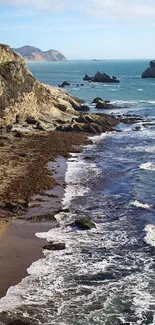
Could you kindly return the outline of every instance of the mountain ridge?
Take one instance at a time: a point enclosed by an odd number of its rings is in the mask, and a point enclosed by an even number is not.
[[[21,56],[27,61],[36,61],[34,62],[41,61],[67,61],[66,57],[59,51],[52,49],[46,51],[42,51],[42,50],[36,47],[28,45],[18,48],[12,48],[13,51]]]

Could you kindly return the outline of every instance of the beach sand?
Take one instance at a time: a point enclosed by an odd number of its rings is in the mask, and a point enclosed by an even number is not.
[[[25,134],[20,138],[16,137],[12,132],[0,138],[5,143],[0,148],[0,177],[1,181],[0,186],[0,298],[5,295],[9,287],[15,285],[21,281],[23,277],[27,276],[27,268],[35,261],[43,256],[42,247],[46,242],[34,236],[36,232],[45,232],[57,225],[54,221],[42,222],[31,222],[27,219],[32,216],[44,215],[48,213],[55,214],[61,209],[61,204],[64,193],[65,183],[66,162],[70,152],[76,152],[80,150],[78,145],[87,143],[87,135],[76,133],[65,133],[57,132]],[[15,208],[12,208],[12,204],[15,204]]]

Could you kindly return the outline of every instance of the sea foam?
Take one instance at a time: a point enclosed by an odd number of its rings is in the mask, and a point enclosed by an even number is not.
[[[140,165],[140,169],[147,170],[155,171],[155,164],[150,163],[152,162],[146,162],[148,163],[144,163]]]
[[[151,224],[148,224],[145,228],[146,235],[144,239],[146,242],[147,243],[152,246],[155,247],[155,225]]]

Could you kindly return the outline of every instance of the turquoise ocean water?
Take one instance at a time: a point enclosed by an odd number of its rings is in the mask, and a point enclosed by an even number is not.
[[[46,63],[28,63],[29,68],[40,81],[56,86],[66,80],[72,84],[66,88],[71,93],[83,99],[90,104],[93,98],[98,96],[111,100],[116,107],[108,113],[121,116],[136,115],[141,117],[140,121],[133,125],[120,124],[117,128],[120,132],[112,132],[93,137],[92,144],[85,147],[84,152],[72,155],[67,164],[65,195],[63,201],[63,207],[69,209],[69,212],[60,212],[56,217],[62,226],[47,233],[35,234],[40,238],[66,242],[66,251],[58,252],[45,252],[45,258],[35,262],[28,270],[29,276],[18,285],[9,289],[6,297],[0,300],[0,324],[5,324],[10,317],[19,318],[35,325],[122,325],[155,325],[155,192],[154,188],[155,172],[155,79],[142,79],[141,74],[149,65],[148,60],[120,61],[106,60],[108,61],[77,61]],[[98,70],[116,76],[120,79],[120,84],[92,84],[82,81],[84,74],[94,75]],[[90,217],[96,224],[96,229],[82,232],[68,225],[77,218]],[[91,106],[90,112],[97,111]],[[75,86],[83,82],[85,86]]]

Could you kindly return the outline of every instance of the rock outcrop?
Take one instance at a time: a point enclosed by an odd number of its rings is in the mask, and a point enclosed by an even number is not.
[[[27,61],[67,61],[67,60],[64,55],[60,52],[52,49],[47,51],[43,51],[38,48],[31,46],[27,45],[20,48],[17,48],[11,49],[15,52],[20,55]]]
[[[9,125],[18,122],[22,123],[22,121],[27,120],[29,116],[35,120],[43,123],[41,124],[49,124],[51,129],[58,125],[58,121],[63,123],[67,122],[71,122],[72,118],[77,116],[80,114],[74,110],[76,108],[80,108],[81,102],[77,99],[75,99],[64,91],[57,88],[42,84],[35,79],[27,67],[24,60],[11,50],[9,46],[5,45],[0,45],[0,124]]]
[[[96,97],[93,101],[92,103],[96,104],[96,108],[99,109],[111,109],[115,107],[110,103],[110,101],[108,100],[103,100],[102,98],[98,97]]]
[[[95,223],[91,220],[89,219],[87,219],[83,218],[85,219],[79,219],[75,220],[75,222],[70,225],[73,226],[74,226],[81,230],[89,230],[93,228],[97,228],[96,227]]]
[[[31,129],[44,130],[75,131],[81,131],[94,133],[98,133],[110,130],[119,122],[115,119],[107,115],[98,116],[91,115],[82,115],[80,111],[83,107],[84,102],[76,97],[71,96],[65,91],[61,89],[43,84],[36,80],[27,67],[23,58],[22,58],[12,51],[8,45],[0,45],[0,128],[5,126],[8,131],[15,125],[19,124],[19,126],[27,123]]]
[[[112,76],[112,77],[106,74],[107,73],[102,73],[98,71],[95,75],[94,77],[91,77],[86,74],[83,79],[85,81],[94,82],[105,83],[109,82],[107,83],[118,83],[121,81],[116,78],[118,77]]]
[[[142,74],[142,78],[155,78],[155,60],[151,61],[150,62],[150,67],[147,68]]]

